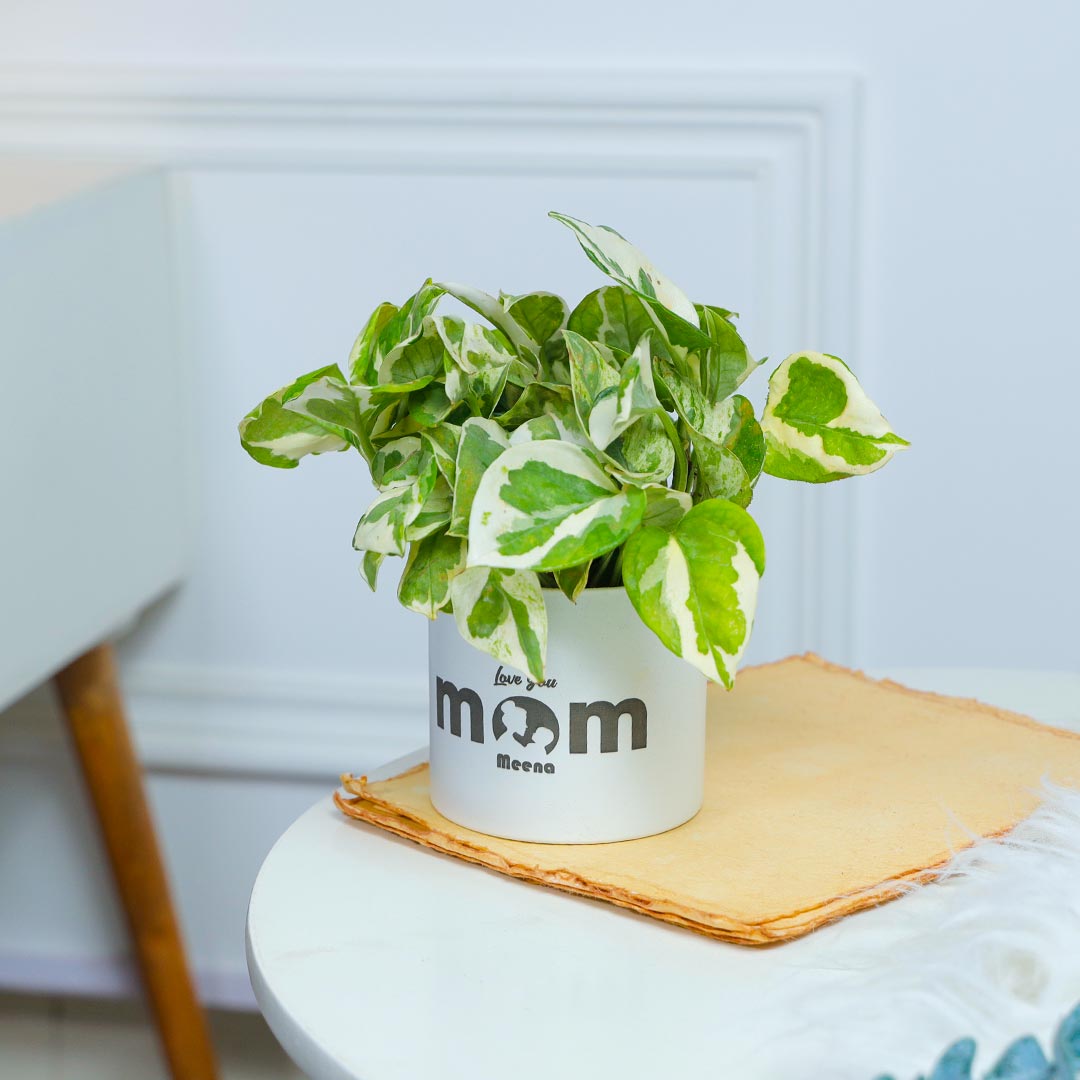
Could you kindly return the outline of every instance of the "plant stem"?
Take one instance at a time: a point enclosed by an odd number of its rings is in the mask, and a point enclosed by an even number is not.
[[[688,465],[685,451],[681,437],[670,415],[662,408],[654,411],[660,418],[671,441],[676,451],[676,458],[673,487],[682,491],[687,491]]]

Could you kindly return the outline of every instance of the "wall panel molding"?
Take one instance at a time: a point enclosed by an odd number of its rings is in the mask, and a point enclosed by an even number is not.
[[[831,352],[853,349],[858,175],[858,79],[844,73],[652,68],[585,69],[552,67],[422,70],[40,68],[0,69],[0,153],[115,160],[168,168],[498,174],[633,175],[750,179],[759,205],[754,238],[762,257],[768,323],[776,338],[797,346],[826,341]],[[392,757],[423,739],[423,684],[347,679],[295,672],[203,668],[134,662],[125,669],[140,750],[151,768],[248,772],[298,776],[331,775],[361,739],[366,752]],[[853,491],[829,491],[827,511],[817,489],[800,494],[790,528],[800,556],[799,584],[785,601],[793,638],[842,661],[854,659]]]

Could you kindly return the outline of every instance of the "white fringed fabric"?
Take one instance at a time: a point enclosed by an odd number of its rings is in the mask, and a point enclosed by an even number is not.
[[[1080,791],[1046,785],[1042,807],[1004,839],[980,842],[957,855],[932,884],[914,887],[905,898],[842,921],[790,946],[791,976],[774,1006],[791,1017],[790,1037],[763,1049],[762,1068],[753,1070],[754,1080],[871,1080],[885,1072],[905,1079],[928,1071],[947,1043],[969,1034],[979,1045],[975,1076],[982,1076],[1006,1045],[1023,1034],[1033,1034],[1046,1044],[1057,1022],[1080,1000]]]

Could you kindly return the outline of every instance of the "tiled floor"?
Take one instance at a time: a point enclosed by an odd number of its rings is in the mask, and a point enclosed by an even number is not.
[[[154,1035],[143,1008],[135,1003],[30,997],[0,994],[0,1080],[167,1080]],[[215,1012],[210,1016],[223,1080],[305,1080],[288,1060],[259,1016],[245,1013]]]

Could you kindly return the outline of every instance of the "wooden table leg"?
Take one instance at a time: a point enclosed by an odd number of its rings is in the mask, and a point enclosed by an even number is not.
[[[173,1080],[215,1080],[217,1072],[206,1019],[196,998],[144,788],[141,771],[126,722],[113,651],[109,645],[101,645],[84,654],[56,675],[54,679],[101,828],[111,867],[130,928],[143,979]]]

